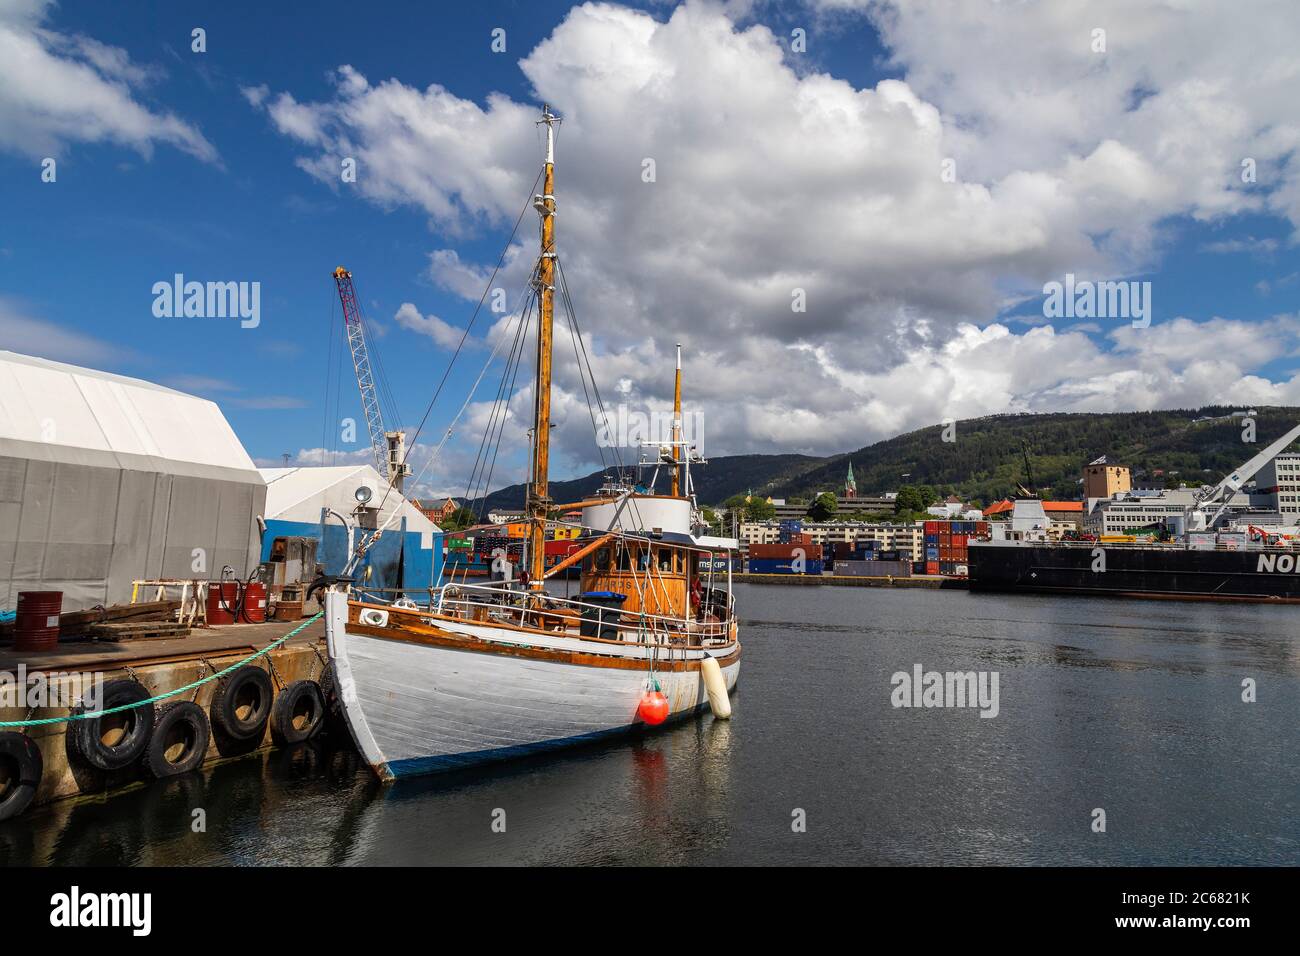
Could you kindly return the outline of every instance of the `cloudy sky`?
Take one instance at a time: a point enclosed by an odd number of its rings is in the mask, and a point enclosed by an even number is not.
[[[705,452],[839,452],[940,420],[1011,411],[1143,409],[1207,404],[1300,404],[1300,105],[1300,19],[1293,2],[909,2],[480,4],[471,13],[406,2],[293,15],[287,5],[131,3],[0,1],[0,346],[139,376],[215,398],[259,462],[366,460],[365,447],[342,441],[338,420],[361,412],[341,342],[332,268],[352,269],[388,386],[390,414],[415,430],[530,194],[543,155],[535,122],[542,101],[563,115],[557,157],[558,241],[579,320],[605,400],[642,413],[671,401],[673,343],[684,343],[687,405],[701,412]],[[435,446],[510,324],[535,253],[536,218],[529,212],[492,286],[506,290],[506,315],[483,310],[418,443]],[[152,286],[179,273],[192,280],[261,282],[261,322],[155,316]],[[567,331],[557,337],[556,473],[584,473],[600,463]],[[426,480],[426,488],[462,494],[501,371],[494,365]],[[1044,287],[1071,282],[1123,281],[1148,311],[1054,314]],[[505,442],[521,444],[531,398],[521,375]],[[522,457],[504,452],[494,485],[521,479]]]

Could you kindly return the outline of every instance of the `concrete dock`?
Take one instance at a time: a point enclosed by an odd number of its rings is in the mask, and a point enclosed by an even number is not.
[[[804,586],[888,587],[904,588],[968,590],[968,580],[935,576],[885,577],[824,574],[772,574],[734,573],[732,580],[739,583]]]
[[[299,622],[279,621],[195,629],[185,638],[130,641],[118,643],[91,641],[61,643],[57,648],[43,652],[15,652],[12,647],[0,647],[0,674],[18,675],[21,666],[28,676],[41,671],[53,681],[66,679],[55,675],[88,674],[102,675],[105,682],[126,676],[140,682],[153,695],[165,693],[216,673],[259,650],[291,631]],[[29,814],[38,805],[74,796],[103,793],[152,782],[140,764],[118,771],[101,771],[70,760],[67,745],[68,722],[19,729],[38,744],[44,764],[42,780]],[[320,680],[327,663],[323,620],[317,620],[279,647],[251,663],[269,671],[275,694],[292,682],[305,679]],[[269,730],[260,739],[223,747],[214,733],[204,762],[204,766],[269,747]],[[0,699],[0,722],[67,716],[69,708],[8,706]],[[174,699],[194,701],[207,712],[218,684],[214,680]]]

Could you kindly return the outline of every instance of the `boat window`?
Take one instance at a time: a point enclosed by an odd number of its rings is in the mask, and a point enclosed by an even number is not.
[[[594,571],[603,572],[608,570],[610,565],[610,557],[609,550],[605,548],[600,548],[595,551],[590,559],[590,566]]]

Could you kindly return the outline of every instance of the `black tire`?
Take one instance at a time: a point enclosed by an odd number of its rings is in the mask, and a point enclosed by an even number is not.
[[[159,711],[153,734],[145,755],[145,764],[150,773],[158,779],[185,774],[201,766],[206,754],[210,739],[210,731],[208,721],[201,707],[191,702],[183,701],[166,706]]]
[[[156,716],[154,703],[148,703],[121,712],[88,719],[70,721],[68,732],[72,751],[92,767],[105,771],[120,770],[136,762],[148,746]],[[116,679],[106,683],[102,695],[93,711],[108,710],[148,700],[152,696],[143,685],[133,679]],[[92,710],[81,704],[73,709],[72,714],[85,713]]]
[[[325,705],[320,686],[313,680],[300,680],[290,684],[276,697],[271,720],[272,739],[278,747],[283,747],[307,741],[318,733],[323,724],[325,716]]]
[[[271,714],[274,696],[271,680],[266,671],[251,665],[241,667],[220,682],[211,702],[210,713],[212,724],[230,738],[239,741],[261,738]]]
[[[32,803],[43,774],[43,757],[35,741],[21,733],[6,731],[0,733],[0,822],[20,815]]]

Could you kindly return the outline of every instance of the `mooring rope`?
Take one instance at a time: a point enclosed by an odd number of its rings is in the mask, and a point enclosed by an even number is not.
[[[283,636],[251,655],[214,674],[173,690],[141,701],[103,710],[59,717],[17,721],[0,721],[0,728],[41,726],[80,720],[92,719],[140,707],[173,697],[221,678],[242,666],[265,655],[275,648],[296,635],[313,623],[323,617],[323,611],[318,613]]]

